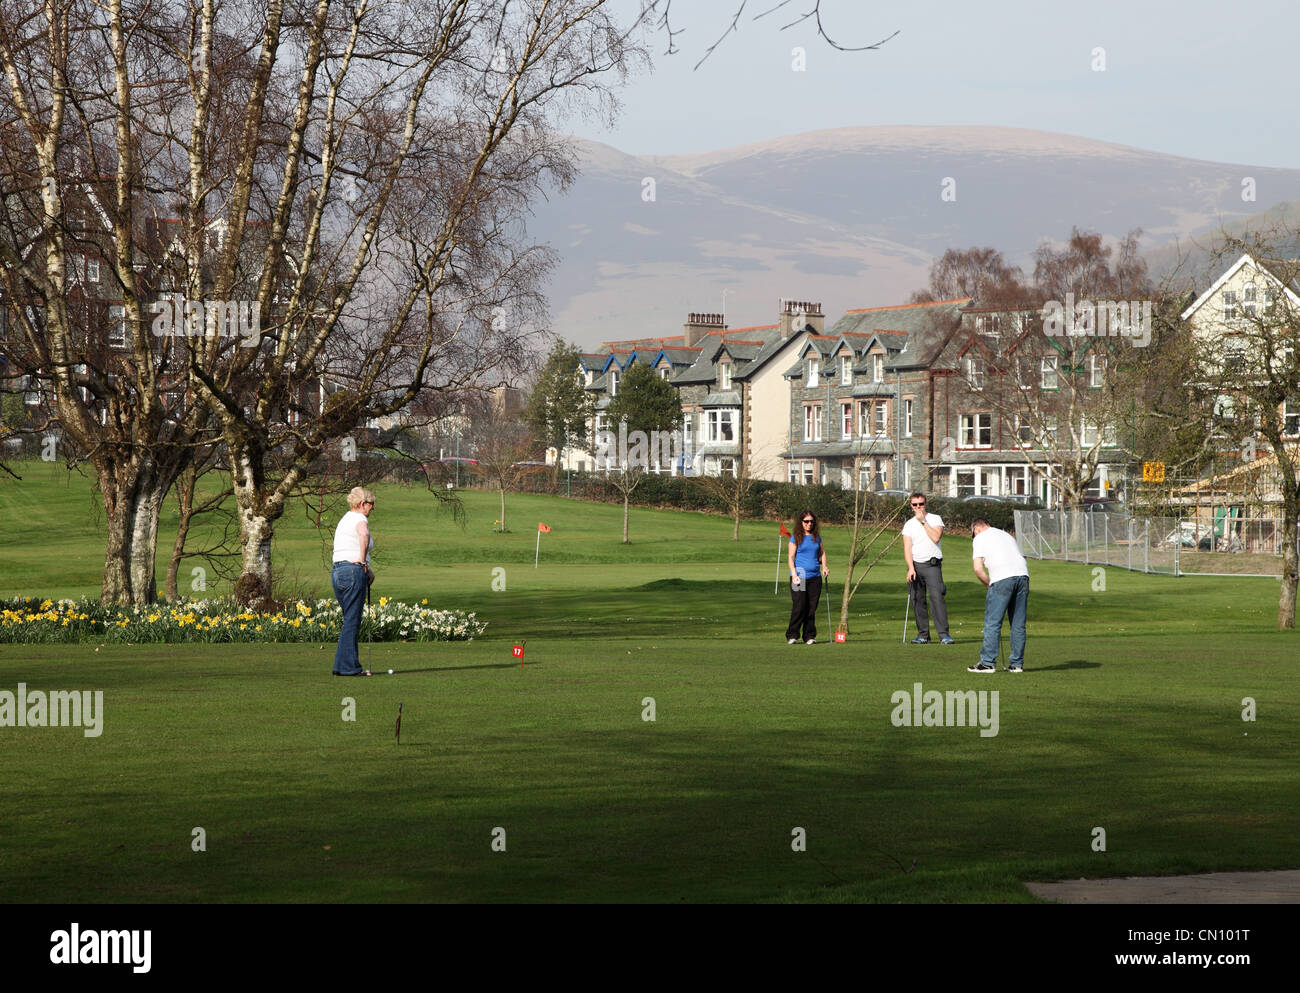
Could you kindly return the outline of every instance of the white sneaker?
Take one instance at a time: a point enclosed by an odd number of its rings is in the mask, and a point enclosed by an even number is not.
[[[797,639],[791,638],[786,642],[790,645],[794,645],[798,643]]]
[[[804,644],[811,645],[815,644],[817,643],[815,639],[807,639]]]

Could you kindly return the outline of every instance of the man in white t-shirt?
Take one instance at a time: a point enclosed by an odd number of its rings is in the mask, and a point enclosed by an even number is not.
[[[954,640],[950,637],[945,600],[946,589],[942,575],[942,553],[939,545],[944,525],[939,515],[926,512],[927,499],[923,493],[912,493],[909,502],[913,515],[902,528],[903,549],[907,572],[908,589],[918,633],[912,644],[926,644],[930,642],[929,619],[926,609],[927,593],[937,632],[942,644],[952,644]]]
[[[974,573],[987,588],[983,639],[979,663],[966,669],[973,673],[990,673],[995,672],[1003,618],[1010,614],[1010,672],[1023,673],[1029,579],[1027,564],[1014,538],[1003,530],[991,527],[986,519],[978,518],[972,524],[973,539],[972,548]]]

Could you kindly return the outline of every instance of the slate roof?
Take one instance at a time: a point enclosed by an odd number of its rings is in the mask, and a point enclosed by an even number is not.
[[[962,308],[972,302],[971,298],[957,298],[933,303],[911,304],[849,310],[830,330],[831,335],[859,332],[880,334],[881,343],[892,352],[897,343],[903,345],[886,359],[886,369],[893,370],[923,368],[931,362],[958,327]]]

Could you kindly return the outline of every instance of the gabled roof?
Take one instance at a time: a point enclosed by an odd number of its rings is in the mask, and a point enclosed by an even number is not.
[[[941,301],[849,310],[830,330],[834,334],[868,333],[874,335],[890,354],[886,362],[887,369],[924,368],[937,356],[958,326],[962,309],[971,303],[973,298],[964,297]]]
[[[1200,296],[1181,313],[1180,319],[1185,320],[1198,310],[1219,291],[1221,287],[1247,265],[1264,274],[1273,284],[1282,288],[1290,297],[1293,305],[1300,305],[1300,287],[1295,279],[1285,284],[1286,273],[1284,268],[1280,274],[1276,271],[1289,264],[1294,264],[1297,260],[1256,260],[1248,253],[1244,253]]]

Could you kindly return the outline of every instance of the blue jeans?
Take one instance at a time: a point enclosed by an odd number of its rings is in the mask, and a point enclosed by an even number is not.
[[[368,587],[366,567],[355,563],[343,561],[334,563],[331,576],[333,590],[342,610],[343,620],[334,662],[333,672],[339,675],[354,675],[363,670],[359,660],[358,645],[361,621]]]
[[[1010,652],[1009,665],[1014,668],[1023,666],[1026,637],[1027,604],[1029,591],[1029,576],[1023,575],[1004,579],[990,585],[987,589],[983,639],[980,655],[980,665],[995,665],[999,650],[1002,621],[1005,616],[1010,615]]]

